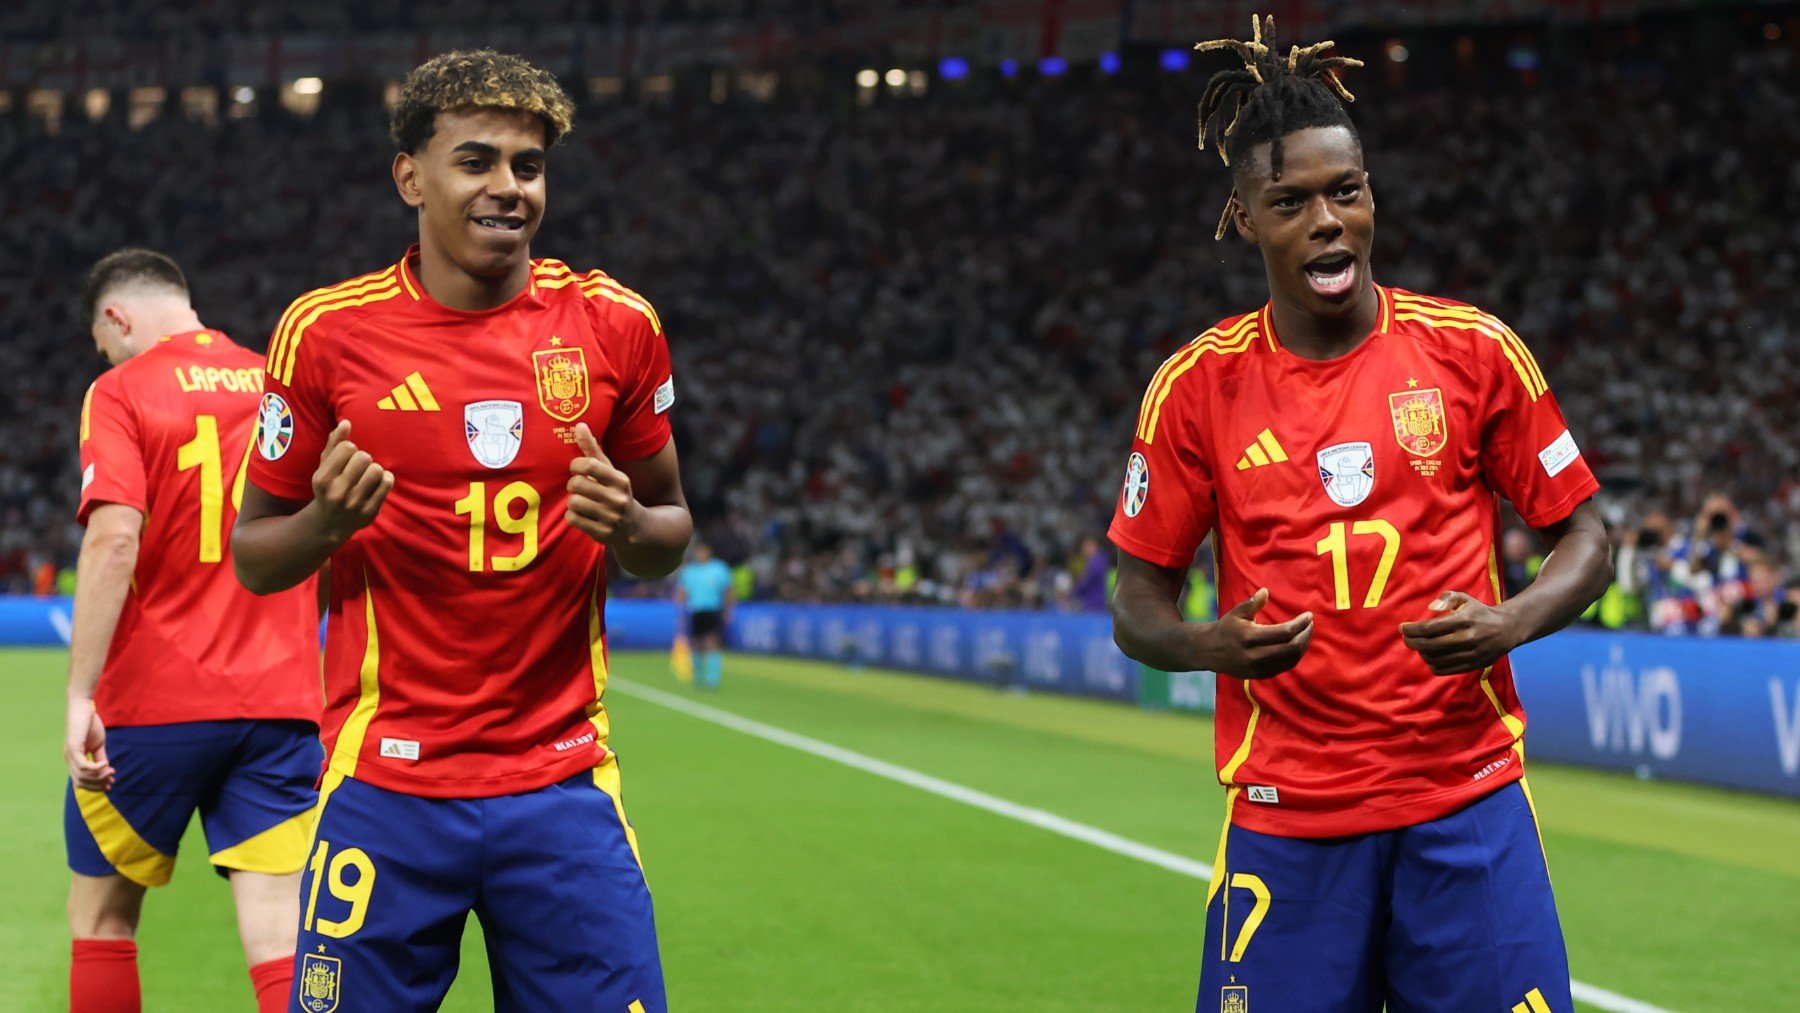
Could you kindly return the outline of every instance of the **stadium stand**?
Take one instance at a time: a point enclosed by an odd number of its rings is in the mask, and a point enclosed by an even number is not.
[[[552,220],[534,250],[611,273],[655,301],[674,340],[684,474],[708,537],[759,597],[1079,608],[1097,604],[1092,541],[1110,515],[1139,393],[1161,359],[1219,318],[1261,302],[1260,261],[1240,243],[1210,236],[1228,181],[1193,145],[1199,71],[1162,73],[1150,52],[1111,77],[1086,66],[1061,77],[979,75],[917,93],[830,86],[785,89],[769,101],[690,88],[663,99],[592,99],[551,169]],[[1702,58],[1676,22],[1663,31],[1615,27],[1618,57],[1602,66],[1401,68],[1372,36],[1345,46],[1371,61],[1355,107],[1380,204],[1375,270],[1383,283],[1471,301],[1505,318],[1534,348],[1605,488],[1603,505],[1619,543],[1620,584],[1592,618],[1674,632],[1796,636],[1800,545],[1800,257],[1787,233],[1800,208],[1800,91],[1792,42],[1724,34]],[[73,306],[82,269],[126,242],[165,248],[188,266],[205,318],[258,348],[291,296],[397,258],[411,230],[382,167],[389,155],[379,85],[332,82],[311,118],[259,97],[250,116],[188,120],[177,103],[135,130],[120,102],[95,121],[70,108],[53,132],[20,101],[0,121],[7,242],[0,261],[0,592],[49,588],[74,553],[75,421],[82,391],[98,370]],[[1505,540],[1508,582],[1530,580],[1535,541],[1525,532]],[[214,5],[221,18],[250,18],[239,5]],[[107,5],[128,32],[131,5]]]

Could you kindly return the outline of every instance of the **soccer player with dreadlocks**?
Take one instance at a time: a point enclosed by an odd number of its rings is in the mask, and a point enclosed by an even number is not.
[[[1234,188],[1221,223],[1261,251],[1270,301],[1209,330],[1164,362],[1143,398],[1124,489],[1109,535],[1121,551],[1114,614],[1116,639],[1129,656],[1159,669],[1219,671],[1215,753],[1228,811],[1209,892],[1199,1010],[1268,1010],[1570,1010],[1568,965],[1524,772],[1524,717],[1506,653],[1568,624],[1607,587],[1611,570],[1592,477],[1530,351],[1503,322],[1478,307],[1377,285],[1370,270],[1375,201],[1338,71],[1360,65],[1320,44],[1278,51],[1268,18],[1255,23],[1252,39],[1201,43],[1235,53],[1243,63],[1212,78],[1200,106],[1200,140],[1230,167]],[[1535,583],[1503,601],[1494,559],[1503,496],[1551,547]],[[1187,567],[1210,532],[1222,600],[1239,602],[1215,623],[1184,623],[1177,602]]]
[[[550,74],[514,57],[481,50],[439,55],[409,74],[392,109],[393,178],[403,202],[416,211],[420,241],[391,267],[300,297],[282,318],[271,341],[257,438],[233,545],[239,579],[259,593],[290,587],[331,561],[323,771],[316,831],[303,879],[294,1001],[303,1011],[436,1009],[453,980],[468,912],[482,920],[499,1010],[662,1010],[666,1005],[649,896],[621,801],[618,764],[609,744],[604,598],[607,555],[640,576],[665,576],[680,564],[691,533],[668,416],[675,395],[663,326],[647,301],[598,270],[578,274],[560,261],[530,258],[529,244],[545,213],[548,150],[571,129],[572,105]]]

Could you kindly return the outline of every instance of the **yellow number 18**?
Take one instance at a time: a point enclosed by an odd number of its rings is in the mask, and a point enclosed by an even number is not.
[[[1399,551],[1401,538],[1391,523],[1379,519],[1354,522],[1348,526],[1348,536],[1379,535],[1383,542],[1383,550],[1372,581],[1362,603],[1363,608],[1373,608],[1379,605]],[[1345,521],[1331,522],[1328,535],[1316,543],[1317,554],[1331,556],[1336,608],[1343,611],[1352,607],[1348,565],[1348,540]]]

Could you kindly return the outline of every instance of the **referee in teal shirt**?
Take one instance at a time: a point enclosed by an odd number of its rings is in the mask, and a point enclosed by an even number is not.
[[[733,576],[729,567],[714,556],[709,545],[696,539],[693,547],[692,559],[681,567],[677,578],[676,601],[689,612],[689,633],[695,654],[695,685],[703,689],[718,689],[721,676],[723,631],[733,597]]]

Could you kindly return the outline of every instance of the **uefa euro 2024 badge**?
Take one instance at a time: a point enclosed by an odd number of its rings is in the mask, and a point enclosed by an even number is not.
[[[257,441],[258,450],[265,459],[272,461],[279,459],[286,453],[292,441],[294,430],[294,420],[292,410],[280,395],[270,392],[264,394],[259,406]]]
[[[1136,517],[1147,501],[1150,479],[1147,462],[1142,453],[1135,452],[1130,455],[1123,490],[1123,506],[1126,517]]]

